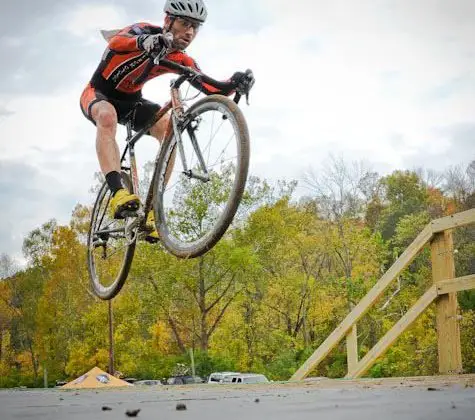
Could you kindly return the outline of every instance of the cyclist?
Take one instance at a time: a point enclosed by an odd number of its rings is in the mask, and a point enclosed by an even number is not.
[[[124,212],[138,209],[140,204],[138,196],[129,192],[122,184],[120,173],[120,153],[115,139],[117,123],[124,124],[132,111],[132,128],[137,131],[144,127],[156,114],[160,109],[159,105],[143,98],[141,92],[145,82],[153,78],[174,71],[162,65],[149,66],[151,53],[165,53],[164,59],[199,70],[198,64],[184,51],[194,39],[207,16],[207,10],[203,0],[167,0],[164,7],[165,19],[162,27],[144,23],[137,23],[118,31],[114,31],[108,40],[108,45],[96,70],[82,94],[80,101],[82,113],[97,126],[96,149],[100,166],[112,194],[111,209],[114,218],[122,218]],[[253,76],[242,72],[237,72],[230,78],[227,90],[220,90],[210,85],[196,81],[191,84],[205,94],[218,94],[229,95],[237,88],[244,90],[251,87],[254,82]],[[149,129],[149,133],[162,143],[169,121],[168,114]],[[147,239],[153,240],[158,238],[153,221],[153,211],[147,216],[147,225],[152,230]]]

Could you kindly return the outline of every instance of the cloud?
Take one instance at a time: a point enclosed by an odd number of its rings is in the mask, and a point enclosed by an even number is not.
[[[10,116],[14,114],[14,112],[10,111],[6,108],[0,105],[0,118],[2,117],[6,117]]]
[[[82,5],[68,13],[65,18],[63,29],[73,35],[84,40],[89,43],[97,43],[99,36],[99,31],[103,29],[122,28],[128,24],[126,12],[123,8],[107,4],[105,5]],[[105,40],[102,45],[105,47]]]
[[[24,236],[30,231],[51,218],[55,218],[71,212],[75,200],[72,194],[61,187],[61,181],[45,174],[37,168],[22,162],[1,159],[0,164],[0,200],[4,205],[2,211],[2,217],[0,221],[0,253],[4,252],[18,257],[20,252]]]
[[[355,2],[348,0],[296,0],[246,0],[231,3],[215,0],[208,0],[209,19],[188,51],[206,72],[217,79],[227,79],[234,71],[253,68],[257,81],[250,98],[251,106],[241,105],[251,132],[251,173],[270,179],[300,179],[311,168],[317,171],[329,154],[340,155],[348,160],[367,160],[380,173],[420,166],[441,170],[475,156],[474,127],[475,91],[475,25],[475,2],[457,0],[449,3],[432,0],[366,0]],[[141,21],[161,24],[163,16],[161,1],[145,0],[133,5],[127,0],[101,1],[44,0],[36,3],[20,0],[8,5],[0,16],[2,59],[0,74],[0,127],[4,141],[0,142],[2,199],[12,207],[0,225],[4,248],[19,251],[23,234],[52,217],[66,223],[76,202],[90,204],[93,198],[88,192],[98,165],[95,153],[95,127],[83,117],[79,109],[79,95],[99,62],[105,44],[98,31]],[[168,97],[170,75],[148,83],[144,90],[145,97],[162,104]],[[138,161],[141,165],[155,156],[157,144],[145,138],[137,146]],[[124,132],[121,127],[117,137],[122,149]],[[29,22],[18,32],[18,22]]]
[[[470,123],[462,123],[439,127],[433,131],[433,143],[424,150],[419,150],[413,156],[409,156],[407,160],[407,165],[411,165],[414,167],[421,167],[421,161],[426,162],[426,168],[445,169],[450,166],[460,164],[467,165],[475,159],[475,122]]]

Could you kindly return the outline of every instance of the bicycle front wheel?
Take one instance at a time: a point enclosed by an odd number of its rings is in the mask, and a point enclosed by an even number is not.
[[[178,128],[182,136],[173,134],[164,141],[158,160],[154,183],[154,209],[157,228],[163,245],[170,252],[179,258],[193,258],[202,255],[213,247],[225,233],[236,213],[245,188],[249,163],[249,135],[246,121],[239,107],[230,99],[221,95],[211,95],[195,103],[185,114],[184,123]]]
[[[95,294],[103,300],[108,300],[117,295],[123,286],[129,272],[133,258],[136,242],[136,234],[137,230],[134,226],[135,217],[118,220],[113,218],[110,212],[111,191],[105,181],[99,191],[92,213],[87,242],[87,259],[91,285]],[[130,192],[132,187],[127,175],[122,173],[123,183],[128,186]]]

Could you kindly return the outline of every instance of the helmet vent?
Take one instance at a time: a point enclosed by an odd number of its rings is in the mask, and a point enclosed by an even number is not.
[[[202,23],[206,21],[207,13],[206,7],[203,0],[167,0],[164,7],[164,11],[169,14],[182,17],[186,17],[197,20]]]

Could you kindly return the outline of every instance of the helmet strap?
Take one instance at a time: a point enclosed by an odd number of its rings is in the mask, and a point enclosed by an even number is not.
[[[176,16],[171,14],[167,14],[167,18],[169,19],[169,24],[164,26],[164,30],[165,32],[169,32],[173,24],[177,17]]]

